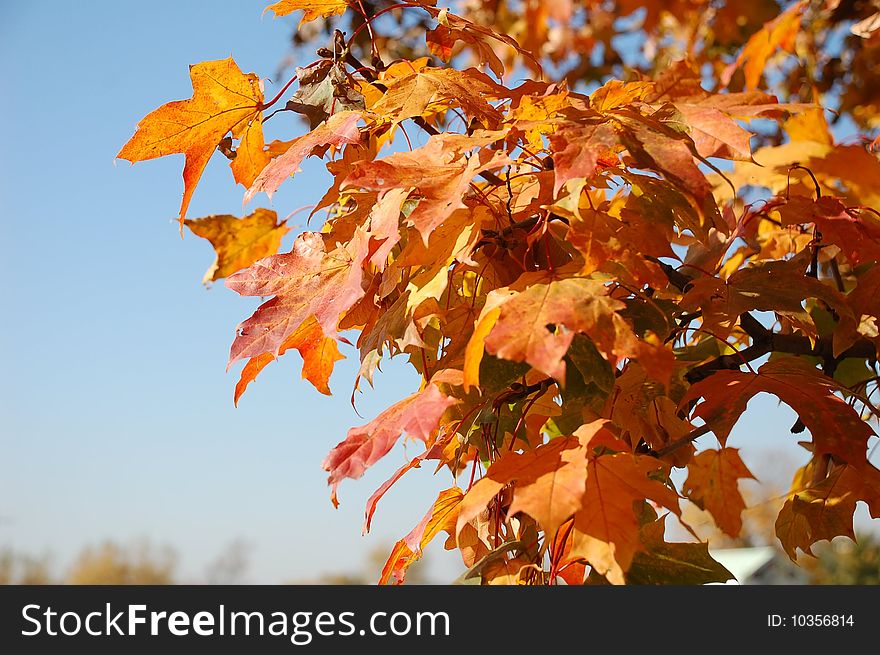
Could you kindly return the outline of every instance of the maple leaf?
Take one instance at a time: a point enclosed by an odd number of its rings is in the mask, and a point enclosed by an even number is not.
[[[554,165],[554,187],[553,192],[555,196],[568,180],[579,178],[590,178],[596,171],[600,160],[620,142],[612,126],[605,122],[595,124],[563,128],[548,137]],[[611,161],[616,161],[615,155]]]
[[[616,275],[622,279],[629,279],[639,285],[646,283],[656,288],[664,286],[668,281],[660,267],[645,257],[672,257],[673,253],[664,234],[641,215],[634,213],[620,219],[592,209],[580,209],[574,214],[558,204],[553,207],[560,215],[568,215],[570,228],[565,238],[583,255],[584,265],[579,274],[587,276],[597,271],[605,271]]]
[[[588,461],[586,486],[582,507],[575,515],[570,558],[583,558],[600,574],[614,584],[624,584],[624,573],[629,569],[635,554],[640,548],[639,524],[634,509],[634,503],[649,499],[676,513],[680,513],[678,497],[674,491],[652,476],[663,469],[663,464],[653,457],[620,452],[612,454],[593,455]],[[614,440],[601,420],[581,428],[575,433],[586,447],[591,447],[604,440]]]
[[[486,351],[501,358],[516,361],[524,361],[557,380],[564,380],[565,372],[564,356],[576,332],[582,332],[594,338],[598,346],[608,354],[613,353],[613,346],[607,346],[615,337],[614,313],[624,307],[623,303],[609,297],[609,288],[599,282],[578,277],[530,285],[522,292],[507,292],[511,295],[500,307],[497,320],[485,339]]]
[[[251,266],[227,278],[226,286],[243,296],[275,296],[260,306],[250,318],[240,324],[230,351],[229,363],[266,353],[278,355],[284,342],[308,319],[314,315],[327,338],[336,338],[339,317],[364,295],[361,264],[366,256],[368,240],[364,232],[358,231],[346,248],[341,247],[326,253],[323,237],[319,233],[307,232],[298,236],[290,253],[272,256],[258,261]]]
[[[297,68],[296,72],[300,87],[286,105],[286,109],[305,115],[309,119],[310,128],[313,130],[335,113],[364,109],[364,96],[350,85],[344,66],[340,61],[322,60],[315,65],[305,68]]]
[[[479,147],[494,139],[494,135],[487,137],[467,137],[458,139],[457,150],[447,151],[448,139],[441,135],[431,137],[426,145],[410,152],[400,152],[378,160],[358,163],[343,182],[342,187],[357,187],[380,192],[380,199],[391,189],[416,189],[420,195],[419,202],[406,218],[407,223],[417,228],[426,244],[433,231],[457,210],[466,207],[463,200],[473,178],[481,172],[499,168],[507,164],[509,160],[504,152],[483,149],[469,157],[462,152],[469,147]]]
[[[439,533],[444,531],[453,536],[463,492],[458,488],[454,487],[440,492],[434,504],[419,524],[403,539],[396,543],[381,573],[379,585],[389,584],[392,574],[396,580],[396,584],[402,584],[405,580],[406,569],[421,557],[424,549]]]
[[[848,210],[845,204],[838,198],[823,196],[815,200],[801,196],[792,196],[778,211],[784,225],[794,225],[813,223],[821,233],[822,242],[837,244],[850,262],[855,265],[872,261],[880,263],[880,219],[871,213]]]
[[[456,533],[460,533],[466,523],[474,519],[505,486],[514,484],[513,500],[508,512],[511,517],[521,511],[530,515],[543,527],[547,534],[554,534],[560,525],[569,518],[581,506],[586,476],[586,455],[576,438],[556,438],[525,453],[509,453],[496,460],[489,468],[485,476],[472,487],[465,496],[460,508]]]
[[[713,277],[704,277],[691,281],[689,290],[682,301],[682,307],[690,311],[700,307],[706,328],[723,334],[729,332],[737,316],[752,310],[771,311],[792,316],[801,316],[810,323],[802,303],[805,299],[816,298],[823,301],[833,308],[840,320],[833,336],[833,348],[835,356],[847,349],[854,341],[857,321],[843,294],[827,284],[816,279],[805,275],[808,260],[803,257],[796,257],[788,260],[764,262],[738,270],[725,280]]]
[[[711,186],[694,159],[697,152],[694,143],[682,129],[675,115],[662,108],[649,117],[627,108],[621,108],[611,112],[620,126],[618,133],[621,141],[640,167],[656,170],[696,199],[705,214],[717,214],[717,208],[711,194]],[[717,220],[712,225],[726,232],[727,228]]]
[[[425,115],[430,109],[436,110],[455,105],[460,107],[470,116],[479,118],[488,123],[498,122],[501,115],[487,100],[504,97],[507,91],[483,73],[473,68],[462,71],[450,68],[436,68],[426,67],[407,75],[382,82],[387,89],[382,97],[370,110],[394,122]]]
[[[866,463],[866,442],[875,433],[861,418],[856,410],[835,394],[845,390],[832,379],[824,375],[810,363],[797,357],[781,356],[762,365],[756,374],[730,370],[720,371],[690,387],[680,403],[682,407],[701,397],[705,400],[694,409],[694,416],[702,418],[711,428],[723,444],[752,397],[761,392],[772,393],[796,412],[813,437],[813,457],[825,454],[833,455],[850,464],[857,465]]]
[[[794,49],[795,41],[807,3],[802,0],[792,5],[751,37],[734,62],[727,69],[721,78],[726,87],[736,69],[742,67],[745,75],[745,82],[747,87],[754,88],[758,86],[767,66],[768,59],[779,50],[790,51]]]
[[[811,105],[799,104],[780,105],[776,97],[757,91],[737,93],[712,94],[701,87],[702,78],[698,70],[689,61],[678,61],[665,70],[654,82],[651,90],[643,96],[645,102],[656,105],[669,102],[680,112],[697,151],[703,157],[717,157],[752,161],[750,141],[753,135],[736,121],[755,118],[778,118],[788,113],[808,109]]]
[[[215,261],[207,271],[203,279],[204,283],[219,280],[249,266],[258,260],[277,253],[283,237],[289,230],[285,221],[277,222],[277,215],[273,210],[257,209],[250,215],[240,218],[230,215],[214,215],[196,219],[186,219],[185,224],[195,235],[207,239],[216,251]]]
[[[307,134],[296,139],[285,152],[270,162],[256,178],[245,194],[244,204],[248,203],[259,192],[264,191],[270,197],[287,178],[295,173],[304,159],[311,154],[314,149],[323,146],[339,146],[347,144],[357,144],[360,140],[360,133],[356,123],[365,116],[361,111],[346,111],[334,115]]]
[[[371,527],[372,519],[379,501],[390,488],[406,473],[414,468],[419,468],[422,462],[431,451],[426,451],[420,455],[414,458],[402,466],[385,482],[377,488],[366,502],[365,517],[363,532],[365,534],[369,532]]]
[[[811,545],[821,540],[830,540],[840,535],[855,539],[853,528],[853,516],[857,502],[860,498],[864,475],[863,471],[848,465],[835,467],[828,476],[816,484],[810,484],[810,478],[815,475],[816,460],[812,460],[807,466],[802,468],[795,477],[791,496],[787,499],[780,512],[775,525],[776,532],[785,551],[793,561],[797,561],[797,549],[812,555]]]
[[[669,584],[673,585],[722,583],[736,578],[724,567],[710,556],[707,543],[670,543],[665,541],[664,536],[666,531],[665,516],[641,526],[640,531],[640,539],[643,549],[636,552],[625,577],[627,584],[644,585]]]
[[[698,454],[688,465],[688,476],[683,489],[688,498],[699,507],[710,512],[718,526],[727,534],[734,537],[740,534],[742,523],[741,514],[746,507],[738,488],[738,479],[754,477],[740,458],[738,450],[734,448],[722,448],[718,450],[706,450]]]
[[[361,478],[365,470],[387,454],[404,432],[410,437],[427,443],[444,412],[459,401],[442,393],[436,384],[429,384],[425,389],[400,401],[380,414],[367,425],[349,430],[346,439],[333,448],[323,462],[322,467],[330,473],[328,481],[331,487],[331,497],[334,505],[338,505],[336,489],[344,478]]]
[[[330,396],[329,381],[335,362],[345,358],[339,351],[335,340],[326,337],[314,317],[310,317],[285,339],[277,352],[278,358],[291,348],[298,350],[303,359],[302,377],[312,383],[318,391]],[[273,353],[265,352],[250,359],[242,370],[234,391],[234,402],[237,406],[239,400],[249,385],[267,365],[277,358]]]
[[[189,67],[194,96],[187,100],[170,102],[153,111],[139,122],[137,131],[116,155],[133,163],[178,153],[184,154],[186,159],[183,174],[185,187],[180,212],[181,229],[195,188],[208,162],[221,140],[229,133],[243,144],[242,156],[260,163],[264,157],[261,118],[263,95],[261,80],[254,74],[244,75],[232,58],[203,62]],[[241,172],[235,176],[238,181],[246,180],[249,174]]]
[[[480,25],[452,13],[445,9],[440,10],[429,6],[422,7],[438,20],[439,25],[426,33],[426,41],[430,52],[449,63],[453,53],[453,46],[459,41],[463,41],[476,51],[482,63],[486,63],[499,80],[504,74],[504,66],[492,48],[491,41],[504,44],[517,52],[537,71],[541,72],[541,65],[531,52],[522,48],[518,42],[508,35],[499,33],[483,25]]]
[[[263,13],[271,10],[276,18],[288,15],[300,9],[304,12],[299,25],[318,19],[343,14],[348,6],[347,0],[280,0],[266,7]]]

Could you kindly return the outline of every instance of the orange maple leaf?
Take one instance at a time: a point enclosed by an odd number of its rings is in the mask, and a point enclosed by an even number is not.
[[[266,160],[261,118],[263,95],[261,80],[254,74],[243,74],[231,57],[227,59],[203,62],[189,67],[194,96],[190,99],[170,102],[153,111],[139,122],[137,131],[116,156],[134,163],[173,154],[184,154],[186,158],[183,173],[185,187],[179,216],[182,228],[193,193],[207,164],[221,140],[229,133],[240,142],[241,156],[251,161],[249,165],[240,164],[233,169],[237,182],[247,183],[255,172]]]
[[[326,337],[314,317],[310,317],[303,323],[282,343],[277,354],[278,358],[290,349],[296,349],[303,358],[302,378],[308,380],[319,392],[330,396],[329,381],[335,362],[345,358],[339,350],[335,340]],[[267,352],[251,358],[242,370],[234,391],[234,402],[237,406],[239,400],[249,385],[267,365],[276,359],[275,354]]]
[[[718,526],[727,534],[735,537],[740,533],[742,526],[741,513],[746,508],[738,487],[738,480],[744,478],[755,478],[740,458],[737,448],[722,448],[718,450],[706,450],[698,454],[688,465],[689,474],[683,489],[684,493],[699,507],[710,512]]]

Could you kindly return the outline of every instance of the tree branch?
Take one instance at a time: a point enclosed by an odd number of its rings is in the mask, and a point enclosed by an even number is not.
[[[692,384],[704,379],[721,370],[738,370],[743,363],[752,361],[772,352],[820,357],[825,363],[831,363],[835,366],[846,358],[876,359],[875,343],[866,339],[859,340],[836,358],[833,352],[833,338],[829,336],[820,337],[813,343],[807,336],[775,333],[765,327],[750,314],[745,313],[740,316],[740,327],[752,338],[752,344],[746,348],[733,354],[723,355],[691,369],[685,376],[686,380]]]
[[[695,440],[711,431],[711,429],[707,423],[694,429],[684,437],[671,443],[657,451],[653,451],[654,456],[661,458],[666,456],[674,452],[684,446],[691,443]]]

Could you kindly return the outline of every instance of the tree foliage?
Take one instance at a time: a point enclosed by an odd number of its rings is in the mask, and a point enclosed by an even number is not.
[[[192,65],[193,98],[167,103],[145,117],[118,156],[133,162],[179,152],[186,156],[180,223],[216,246],[217,260],[206,276],[245,296],[269,298],[236,331],[229,363],[246,360],[234,398],[273,360],[293,348],[303,356],[302,375],[324,394],[335,362],[353,346],[361,363],[355,386],[372,381],[382,358],[403,357],[421,377],[421,386],[334,446],[324,462],[335,503],[340,482],[361,476],[406,436],[424,447],[368,500],[366,529],[386,489],[423,464],[452,481],[390,555],[380,582],[403,582],[407,569],[441,533],[469,569],[461,579],[489,584],[720,582],[729,577],[700,543],[667,543],[666,524],[679,519],[685,499],[708,511],[726,534],[738,533],[744,504],[737,482],[752,475],[727,437],[755,394],[772,393],[800,416],[785,439],[799,439],[811,458],[798,472],[776,522],[777,535],[793,560],[821,540],[852,534],[853,513],[859,500],[880,518],[880,472],[870,461],[880,311],[880,163],[873,150],[880,100],[880,15],[876,3],[827,0],[773,1],[475,0],[447,10],[428,0],[394,3],[362,0],[279,1],[268,8],[276,17],[302,11],[295,43],[318,54],[269,100],[256,73],[244,74],[231,58]],[[315,209],[328,215],[320,230],[300,233],[289,252],[277,253],[287,225],[271,211],[190,219],[186,209],[211,154],[220,150],[249,201],[289,183],[310,157],[323,159],[332,181]],[[264,128],[277,125],[284,138],[268,141]]]

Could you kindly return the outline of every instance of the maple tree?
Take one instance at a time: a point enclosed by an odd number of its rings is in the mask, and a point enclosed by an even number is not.
[[[448,10],[431,1],[282,0],[266,8],[277,17],[301,11],[295,44],[317,46],[317,56],[267,101],[259,76],[242,72],[231,58],[192,66],[193,98],[166,104],[145,117],[118,156],[133,162],[180,152],[186,156],[180,223],[214,244],[218,258],[206,275],[242,295],[269,298],[236,330],[229,361],[247,360],[235,389],[235,402],[263,368],[292,348],[302,355],[302,375],[324,394],[335,363],[353,346],[361,364],[354,386],[371,382],[383,357],[404,357],[420,377],[421,386],[334,446],[324,462],[335,503],[341,481],[357,479],[406,437],[424,446],[367,501],[366,531],[384,492],[423,463],[452,481],[388,557],[380,582],[404,582],[407,567],[442,533],[468,569],[461,580],[494,584],[705,583],[730,578],[701,542],[667,542],[667,523],[681,520],[685,501],[703,508],[732,537],[743,527],[739,481],[753,476],[727,437],[755,394],[772,393],[800,417],[783,439],[798,439],[811,459],[798,471],[776,522],[777,535],[793,560],[819,541],[853,533],[853,514],[859,501],[880,518],[880,472],[871,462],[880,314],[880,161],[875,153],[880,87],[880,9],[875,3],[834,0],[787,1],[474,0]],[[189,219],[186,208],[213,152],[224,153],[248,203],[289,183],[310,157],[323,158],[332,181],[312,213],[327,211],[322,227],[297,235],[290,252],[277,252],[288,227],[271,210]],[[287,140],[266,141],[263,127],[292,118],[283,127]],[[425,143],[414,148],[411,131],[421,131]]]

